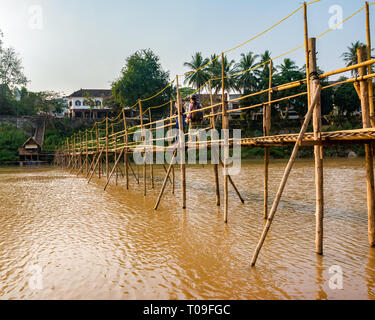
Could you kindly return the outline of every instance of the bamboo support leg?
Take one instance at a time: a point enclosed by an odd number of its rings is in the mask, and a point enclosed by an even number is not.
[[[129,163],[129,167],[133,175],[136,180],[138,185],[140,184],[139,178],[137,176],[131,164],[132,163]]]
[[[173,155],[171,163],[167,171],[162,187],[156,203],[154,210],[157,210],[160,204],[160,202],[164,193],[167,182],[173,166],[173,162],[177,154],[177,150],[176,150]]]
[[[105,146],[101,151],[99,155],[92,173],[91,174],[88,181],[89,184],[91,180],[96,170],[96,169],[100,162],[101,158],[102,155],[105,149]]]
[[[96,153],[95,155],[94,155],[89,168],[88,171],[87,176],[86,174],[86,179],[87,179],[92,169],[96,159],[97,155]]]
[[[164,170],[167,174],[168,170],[164,164],[163,165]],[[173,183],[170,177],[168,177],[169,180],[172,185]],[[174,170],[172,165],[172,172],[174,175]]]
[[[113,168],[110,173],[109,178],[108,176],[107,182],[104,188],[104,192],[106,190],[114,173],[115,172],[117,167],[119,163],[121,158],[124,151],[123,149],[121,152],[121,153],[117,159],[115,164]]]
[[[368,212],[368,223],[369,243],[371,247],[375,247],[375,209],[374,202],[375,204],[374,193],[374,175],[373,164],[374,150],[372,144],[365,144],[366,160],[366,166],[367,186],[367,190]]]
[[[151,188],[153,189],[155,188],[154,179],[154,168],[152,163],[150,166],[151,183]]]
[[[220,206],[221,202],[220,195],[219,175],[218,174],[218,165],[216,164],[213,165],[214,171],[215,187],[216,201],[216,205],[219,206]]]
[[[264,170],[264,218],[267,219],[268,217],[268,209],[269,191],[269,172],[270,152],[270,148],[266,146],[265,151]]]
[[[291,171],[297,156],[298,151],[301,143],[302,143],[304,135],[311,120],[313,112],[320,96],[321,86],[318,86],[315,93],[311,106],[307,114],[304,122],[301,129],[300,133],[285,171],[273,204],[261,237],[254,254],[251,262],[251,266],[255,266],[260,252],[262,248],[270,228],[275,215],[284,190]]]
[[[125,159],[125,168],[126,184],[126,189],[129,190],[129,170],[128,155],[127,150],[124,155]]]
[[[172,194],[175,194],[175,172],[173,164],[172,167]]]
[[[143,174],[144,190],[144,196],[148,195],[147,194],[147,171],[146,156],[146,152],[145,154],[145,158],[143,166]]]
[[[241,195],[232,178],[228,173],[227,177],[228,175],[228,182],[231,184],[239,198],[242,203],[246,203],[245,202]],[[221,159],[220,160],[221,166],[224,167],[224,165]]]

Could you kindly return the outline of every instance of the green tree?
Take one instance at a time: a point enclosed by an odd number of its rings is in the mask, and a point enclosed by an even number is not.
[[[23,72],[22,60],[19,57],[14,48],[3,48],[2,34],[0,29],[0,84],[7,86],[12,90],[15,86],[22,85],[26,85],[28,81],[26,77]]]
[[[247,71],[248,70],[254,68],[258,64],[257,61],[258,55],[254,55],[251,51],[246,54],[242,53],[241,55],[241,59],[236,66],[238,72],[243,72],[248,71],[244,73],[237,78],[237,86],[243,94],[248,90],[255,91],[258,85],[258,80],[254,71],[255,70]]]
[[[187,87],[183,87],[179,89],[181,97],[183,98],[189,96],[193,94],[195,90],[193,88]]]
[[[140,99],[147,99],[155,95],[155,93],[159,92],[167,86],[169,82],[169,72],[164,71],[159,61],[159,57],[154,54],[150,49],[138,51],[126,59],[126,66],[122,69],[120,78],[112,84],[112,91],[116,102],[123,106],[133,106]],[[156,106],[165,103],[172,98],[173,92],[173,88],[171,85],[161,94],[143,103],[144,110],[150,106]]]
[[[357,49],[361,47],[365,46],[362,42],[358,41],[355,42],[351,44],[347,49],[348,51],[343,53],[342,56],[346,64],[346,66],[350,66],[354,65],[358,63],[357,53]],[[358,74],[358,70],[356,69],[354,70],[351,71],[351,72],[353,76],[357,76]]]
[[[234,60],[228,60],[227,56],[224,56],[224,61],[222,62],[220,58],[216,59],[214,62],[209,65],[208,69],[209,75],[212,80],[212,87],[214,90],[215,94],[218,94],[222,88],[222,63],[224,63],[224,77],[226,77],[224,81],[225,85],[224,89],[228,91],[233,90],[238,90],[237,78],[231,76],[237,72],[237,68]],[[217,57],[215,54],[211,56],[211,59],[215,59]]]
[[[208,58],[203,58],[201,52],[197,52],[192,56],[192,60],[190,62],[186,62],[185,61],[184,66],[190,69],[188,73],[186,74],[185,79],[185,84],[192,86],[197,89],[197,90],[209,80],[209,75],[205,66],[208,64],[209,60]],[[199,92],[200,94],[200,89]]]
[[[275,68],[280,71],[274,77],[273,85],[279,85],[301,80],[305,78],[305,74],[301,71],[293,60],[286,58],[280,65]],[[306,100],[306,97],[297,97],[282,101],[279,105],[281,118],[288,119],[288,115],[290,110],[294,108],[296,112],[302,115],[307,105],[304,101]],[[306,90],[306,86],[300,86],[288,90],[284,90],[277,93],[276,98],[278,99],[294,95],[302,92]]]
[[[26,141],[27,137],[25,133],[12,125],[0,125],[0,164],[14,164],[18,159],[18,148]]]
[[[334,103],[337,107],[339,115],[348,115],[348,116],[352,115],[354,111],[359,111],[361,107],[360,101],[354,87],[351,83],[346,83],[340,85],[334,92],[333,99]],[[346,80],[343,76],[340,80]]]

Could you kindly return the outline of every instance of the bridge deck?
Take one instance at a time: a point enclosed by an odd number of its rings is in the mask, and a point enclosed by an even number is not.
[[[375,129],[371,128],[366,129],[346,130],[340,131],[322,132],[320,141],[315,141],[313,133],[305,133],[302,144],[304,146],[309,146],[318,144],[327,145],[335,145],[351,143],[352,144],[360,144],[364,143],[368,141],[375,140]],[[241,144],[244,147],[251,147],[282,146],[296,143],[299,135],[298,133],[294,134],[286,134],[266,137],[262,137],[246,138],[242,139]]]

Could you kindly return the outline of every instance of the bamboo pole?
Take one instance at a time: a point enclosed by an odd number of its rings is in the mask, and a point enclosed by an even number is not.
[[[228,173],[228,178],[229,182],[233,187],[240,200],[244,205],[245,201],[242,197],[232,178]],[[222,167],[224,167],[224,165],[220,157],[220,162]]]
[[[227,110],[227,106],[225,94],[225,78],[224,61],[225,63],[224,52],[221,55],[222,75],[221,73],[222,79],[222,126],[224,133],[224,166],[223,170],[224,174],[224,222],[227,223],[228,221],[228,207],[229,203],[228,190],[228,168],[229,146],[229,131],[228,133],[229,127],[229,123]]]
[[[153,190],[155,186],[154,185],[154,172],[153,161],[151,161],[150,166],[150,173],[151,183],[151,187]],[[149,117],[149,123],[152,123],[152,117],[151,108],[148,109]],[[150,125],[150,130],[152,126],[153,125]]]
[[[67,146],[68,152],[69,162],[67,164],[67,168],[69,168],[71,160],[70,151],[69,137],[68,139],[67,137]]]
[[[92,168],[93,168],[93,166],[95,162],[96,158],[99,154],[95,154],[94,156],[93,154],[93,158],[92,160],[87,174],[86,175],[86,179],[88,178]]]
[[[77,156],[76,147],[76,134],[74,134],[74,143],[73,141],[74,149],[74,163],[73,170],[76,169]]]
[[[220,207],[221,202],[220,195],[220,188],[219,179],[218,164],[216,163],[213,164],[214,176],[215,191],[216,199],[216,205]],[[214,107],[213,109],[212,107],[211,112],[212,117],[210,117],[211,126],[214,131],[216,128],[216,123],[214,115]],[[209,84],[210,98],[211,106],[214,105],[213,95],[212,92],[212,84],[211,80],[209,80]],[[211,161],[213,160],[213,158],[212,160],[213,154],[211,154]]]
[[[106,153],[105,157],[106,173],[106,177],[108,180],[109,174],[109,134],[108,117],[106,117]]]
[[[88,153],[88,136],[87,129],[85,133],[86,143],[86,167],[85,169],[87,175],[88,169],[88,156],[89,158]]]
[[[98,165],[99,165],[101,158],[102,154],[103,154],[106,147],[104,145],[103,147],[99,154],[98,153],[98,158],[95,165],[93,170],[88,180],[88,183],[90,183]]]
[[[369,243],[371,247],[375,247],[375,210],[374,187],[374,181],[373,160],[374,154],[373,145],[370,143],[365,144],[366,162],[367,190],[368,221],[368,225]],[[369,109],[369,101],[368,86],[368,82],[364,81],[360,81],[361,102],[362,114],[363,128],[371,128]],[[358,61],[360,63],[366,60],[367,56],[367,52],[365,47],[361,47],[357,49]],[[366,68],[359,68],[359,76],[365,76],[367,72]]]
[[[273,63],[270,59],[269,66],[269,86],[268,99],[268,103],[263,109],[263,118],[264,136],[270,136],[271,120],[271,109],[272,103],[271,105],[272,97],[272,75]],[[268,182],[269,180],[269,174],[270,152],[270,147],[265,147],[264,174],[264,218],[267,219],[268,215],[268,210],[269,188]]]
[[[163,166],[165,173],[169,172],[168,171],[168,170],[165,165],[164,163]],[[173,183],[172,181],[169,176],[169,180],[172,185]],[[173,169],[173,164],[172,167]]]
[[[117,167],[124,152],[125,148],[123,149],[122,149],[120,154],[118,158],[116,160],[114,167],[113,167],[111,172],[107,180],[105,187],[104,186],[104,190],[105,192],[107,188],[114,173],[115,172],[117,171]]]
[[[370,26],[370,11],[369,4],[366,0],[366,23],[367,45],[367,60],[371,60],[371,54],[372,50]],[[373,87],[373,80],[372,78],[368,79],[369,105],[369,109],[371,126],[374,128],[375,126],[374,103],[374,99],[373,96],[374,92]],[[370,64],[368,67],[368,74],[372,74],[372,67]]]
[[[129,173],[128,154],[128,149],[125,149],[124,154],[124,165],[126,181],[126,189],[129,190]],[[128,147],[128,133],[126,117],[125,113],[125,109],[122,109],[123,115],[123,122],[125,134],[124,137],[124,146]]]
[[[172,170],[171,168],[172,176],[172,182],[171,180],[172,186],[172,194],[176,193],[175,192],[175,174],[174,165],[172,165]],[[173,118],[173,101],[170,101],[170,126],[172,126],[173,121],[172,116]],[[171,141],[170,140],[168,144],[169,146],[171,145]],[[165,166],[163,165],[165,169],[166,170]]]
[[[184,129],[183,120],[183,102],[180,94],[179,85],[179,77],[177,76],[176,78],[177,96],[178,115],[179,131],[179,139],[178,137],[181,159],[181,169],[182,201],[182,208],[186,210],[186,175],[185,152],[185,137],[183,127]]]
[[[303,124],[297,140],[294,147],[291,157],[286,168],[275,199],[269,215],[261,237],[254,254],[251,262],[251,266],[255,266],[260,252],[268,233],[275,215],[284,190],[289,176],[297,156],[299,148],[303,140],[304,135],[311,120],[314,110],[319,98],[321,90],[320,85],[316,90],[310,109],[308,111]]]
[[[117,158],[118,154],[117,153],[117,132],[114,137],[115,141],[114,143],[115,147],[115,163],[118,163]],[[118,174],[117,165],[115,165],[116,170],[115,173],[115,183],[117,187],[118,184]],[[120,159],[122,155],[122,152],[119,157]]]
[[[316,201],[316,253],[322,255],[323,253],[323,239],[324,201],[324,193],[323,184],[324,180],[323,171],[323,147],[320,145],[314,145],[315,167],[315,179]],[[310,82],[310,92],[315,92],[316,88],[320,87],[320,81],[318,73],[316,54],[316,38],[309,38],[309,52]],[[321,141],[321,97],[319,95],[313,114],[313,119],[314,141]],[[311,101],[312,97],[308,100]]]
[[[99,130],[97,126],[96,127],[96,132],[97,148],[97,153],[99,156],[100,152],[100,145]],[[101,162],[99,158],[98,176],[99,180],[101,177]]]
[[[172,165],[175,158],[177,154],[177,149],[176,149],[173,154],[171,161],[171,162],[167,171],[162,187],[156,203],[154,209],[155,210],[157,210],[159,206],[163,195],[165,190],[166,185],[172,169],[173,165]]]
[[[146,158],[146,149],[144,149],[144,153],[143,170],[143,186],[144,196],[148,195],[147,194],[147,184],[146,171],[147,167]],[[139,109],[141,128],[142,136],[142,140],[144,143],[144,134],[145,134],[144,130],[143,115],[142,102],[143,101],[139,100]]]

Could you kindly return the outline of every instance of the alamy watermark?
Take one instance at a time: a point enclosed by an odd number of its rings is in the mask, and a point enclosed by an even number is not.
[[[329,9],[329,11],[328,11],[331,16],[329,19],[328,23],[329,27],[330,28],[334,30],[342,30],[343,28],[343,7],[339,5],[332,5]]]
[[[200,164],[204,165],[209,163],[218,165],[225,164],[225,174],[230,175],[238,175],[241,171],[241,129],[227,130],[227,129],[219,131],[215,129],[207,130],[200,129],[189,130],[187,134],[182,130],[175,128],[165,132],[163,122],[160,122],[154,135],[153,131],[146,129],[137,131],[133,136],[133,140],[137,145],[134,151],[133,156],[134,161],[137,165],[150,164]]]
[[[27,268],[28,278],[28,283],[29,289],[33,290],[34,291],[38,290],[43,290],[44,286],[43,285],[43,280],[42,267],[38,265],[34,265]]]
[[[331,275],[328,282],[330,290],[342,290],[343,288],[343,271],[342,267],[337,265],[334,265],[329,268],[329,274]]]
[[[43,9],[41,5],[31,5],[28,9],[28,25],[30,29],[35,30],[42,30],[44,27],[44,20]]]

